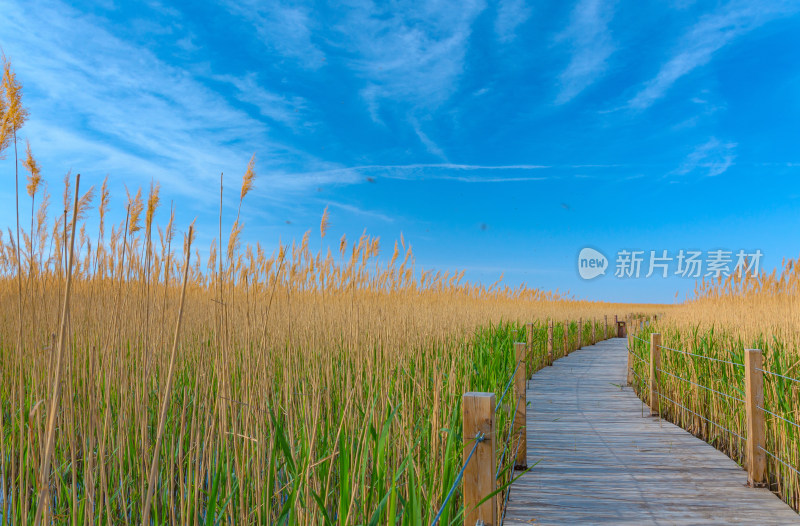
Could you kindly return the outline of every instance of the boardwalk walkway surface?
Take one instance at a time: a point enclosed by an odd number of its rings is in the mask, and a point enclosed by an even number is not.
[[[800,516],[766,489],[746,488],[747,473],[721,452],[669,422],[647,416],[649,411],[626,385],[627,339],[611,339],[575,352],[533,375],[527,387],[527,422],[528,464],[540,462],[512,486],[505,521],[505,525],[586,524],[800,524]]]

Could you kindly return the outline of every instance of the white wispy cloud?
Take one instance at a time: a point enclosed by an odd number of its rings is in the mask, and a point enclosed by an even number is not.
[[[293,193],[306,192],[309,188],[357,184],[366,182],[368,177],[378,180],[383,179],[414,181],[446,180],[464,183],[497,183],[539,181],[558,176],[552,175],[526,175],[525,172],[538,171],[551,167],[540,165],[480,165],[445,163],[421,163],[400,165],[366,165],[343,167],[330,167],[317,170],[288,172],[272,171],[263,176],[264,186],[270,189],[269,193],[277,193],[283,195]],[[522,175],[493,176],[487,174],[495,171],[523,172]],[[474,172],[487,172],[480,174]]]
[[[256,0],[223,0],[228,10],[246,20],[255,28],[260,40],[267,48],[281,56],[290,58],[303,67],[310,70],[316,70],[324,66],[325,54],[312,38],[315,31],[320,28],[318,24],[319,19],[312,18],[312,7],[281,0],[260,1]]]
[[[721,175],[732,166],[736,157],[735,149],[736,151],[737,144],[733,142],[723,142],[712,136],[708,141],[696,147],[687,157],[678,169],[674,170],[671,174],[682,175],[694,173],[711,177]]]
[[[217,75],[212,77],[216,80],[228,83],[234,87],[236,91],[235,97],[242,102],[255,106],[261,115],[271,120],[293,127],[297,127],[300,116],[299,112],[306,109],[308,103],[304,98],[292,95],[284,95],[273,92],[263,87],[255,73],[250,73],[240,77],[229,75]]]
[[[560,88],[555,100],[556,104],[563,104],[569,102],[601,77],[605,72],[609,57],[616,50],[608,27],[613,16],[614,2],[609,0],[580,0],[572,12],[569,26],[557,37],[556,41],[566,43],[570,49],[570,61],[566,68],[558,77]]]
[[[350,56],[345,61],[347,66],[364,84],[361,94],[375,121],[379,120],[378,111],[383,101],[407,106],[433,109],[448,99],[458,88],[458,82],[464,70],[466,53],[474,20],[486,7],[481,0],[393,3],[390,7],[376,2],[362,1],[352,5],[345,12],[342,19],[332,27],[336,32],[336,39]]]
[[[148,50],[119,38],[102,25],[102,19],[86,16],[62,2],[51,0],[40,0],[24,4],[11,2],[5,6],[0,25],[4,48],[25,86],[31,118],[23,131],[52,177],[72,168],[83,173],[110,174],[112,185],[123,180],[129,185],[146,184],[152,179],[160,180],[167,190],[182,195],[208,199],[211,194],[205,191],[204,184],[216,181],[221,171],[242,173],[251,154],[257,150],[261,169],[302,165],[306,168],[325,165],[303,152],[270,139],[267,126],[263,122],[232,106],[224,96],[211,89],[190,71],[165,63]],[[298,101],[287,100],[282,104],[275,104],[269,116],[275,120],[290,121],[289,107]],[[255,90],[247,96],[268,97],[268,92]],[[91,35],[91,51],[86,50],[85,35]]]
[[[518,28],[527,21],[531,14],[531,8],[526,4],[526,0],[500,0],[497,6],[497,12],[494,25],[494,30],[500,43],[509,43],[516,39]]]
[[[764,2],[742,1],[730,2],[714,12],[704,16],[684,35],[680,37],[678,46],[670,59],[662,65],[656,76],[645,84],[628,103],[629,107],[635,109],[645,109],[663,96],[677,80],[711,61],[716,52],[739,37],[754,30],[771,21],[800,11],[800,3],[793,1],[768,0]]]
[[[443,150],[432,140],[429,137],[422,129],[419,121],[414,117],[410,117],[409,120],[416,134],[429,153],[445,161],[448,160]]]
[[[332,201],[325,201],[326,204],[345,211],[355,215],[372,218],[385,222],[391,223],[395,221],[395,219],[382,213],[371,210],[361,208],[351,204]]]

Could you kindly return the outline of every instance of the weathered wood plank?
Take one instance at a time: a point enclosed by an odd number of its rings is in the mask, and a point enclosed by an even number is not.
[[[533,524],[800,524],[800,516],[766,489],[747,488],[747,473],[721,452],[671,423],[649,416],[649,411],[626,385],[627,339],[619,338],[602,342],[575,352],[540,371],[528,383],[527,398],[531,403],[527,411],[528,466],[539,463],[512,486],[505,525]]]

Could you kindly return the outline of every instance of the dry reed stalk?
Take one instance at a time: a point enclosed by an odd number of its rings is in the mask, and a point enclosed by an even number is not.
[[[157,478],[159,453],[168,411],[174,372],[175,360],[184,308],[190,263],[192,236],[193,238],[193,225],[189,227],[187,236],[186,259],[184,267],[184,274],[177,319],[170,359],[166,385],[164,389],[164,397],[160,414],[159,423],[151,466],[148,481],[148,487],[143,514],[142,525],[150,525],[150,509]]]
[[[73,209],[73,218],[68,256],[66,284],[63,303],[54,377],[51,402],[48,411],[48,420],[45,447],[40,474],[40,488],[36,515],[34,523],[38,526],[41,522],[42,515],[48,505],[50,484],[50,462],[53,452],[55,440],[55,424],[61,387],[61,375],[67,322],[69,311],[69,302],[72,284],[72,275],[73,255],[78,208],[80,177],[77,173],[75,185],[75,195]]]

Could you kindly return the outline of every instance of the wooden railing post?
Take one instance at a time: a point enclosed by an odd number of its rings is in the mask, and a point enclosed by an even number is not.
[[[513,428],[517,437],[516,439],[512,438],[512,445],[518,442],[518,446],[514,445],[517,449],[517,453],[515,463],[515,469],[520,470],[527,469],[526,420],[526,381],[527,377],[524,371],[524,367],[519,367],[516,373],[514,382],[515,386],[515,394],[517,398],[516,409]],[[515,343],[516,358],[518,362],[525,359],[526,347],[525,343]]]
[[[563,338],[564,356],[568,355],[569,351],[569,327],[570,325],[568,321],[565,321],[564,323]]]
[[[758,349],[746,349],[745,354],[745,379],[746,401],[747,441],[747,456],[748,480],[749,484],[755,487],[764,485],[766,472],[765,435],[765,423],[762,363],[763,363],[762,351]]]
[[[592,341],[592,345],[596,344],[597,343],[596,334],[596,321],[593,317],[591,321],[592,333],[591,331],[592,337],[591,335]]]
[[[627,385],[632,387],[633,381],[633,369],[634,363],[632,351],[630,347],[630,338],[629,341],[627,361]]]
[[[552,363],[553,353],[554,334],[553,336],[554,323],[551,318],[548,322],[547,345],[547,353],[545,359],[545,363],[548,364]]]
[[[483,436],[482,442],[478,443],[472,458],[466,466],[463,477],[464,512],[465,524],[476,524],[479,520],[488,526],[496,526],[497,504],[497,496],[495,495],[478,505],[486,496],[492,494],[496,489],[495,426],[495,393],[468,392],[463,395],[463,462],[466,463],[478,436]]]
[[[577,346],[577,350],[579,350],[582,348],[583,332],[583,325],[582,318],[579,318],[578,323],[578,331]]]
[[[613,327],[614,337],[619,337],[618,330],[618,315],[615,314],[614,317],[614,325]]]
[[[604,315],[604,331],[603,340],[605,340],[609,338],[608,333],[608,315]]]
[[[660,333],[651,333],[650,344],[650,408],[651,416],[660,416],[659,410],[658,379],[658,371],[660,368],[660,349],[662,341]]]
[[[534,323],[526,323],[526,333],[527,337],[525,361],[526,363],[525,370],[526,378],[529,378],[532,373],[528,368],[529,363],[533,354],[533,331]]]

